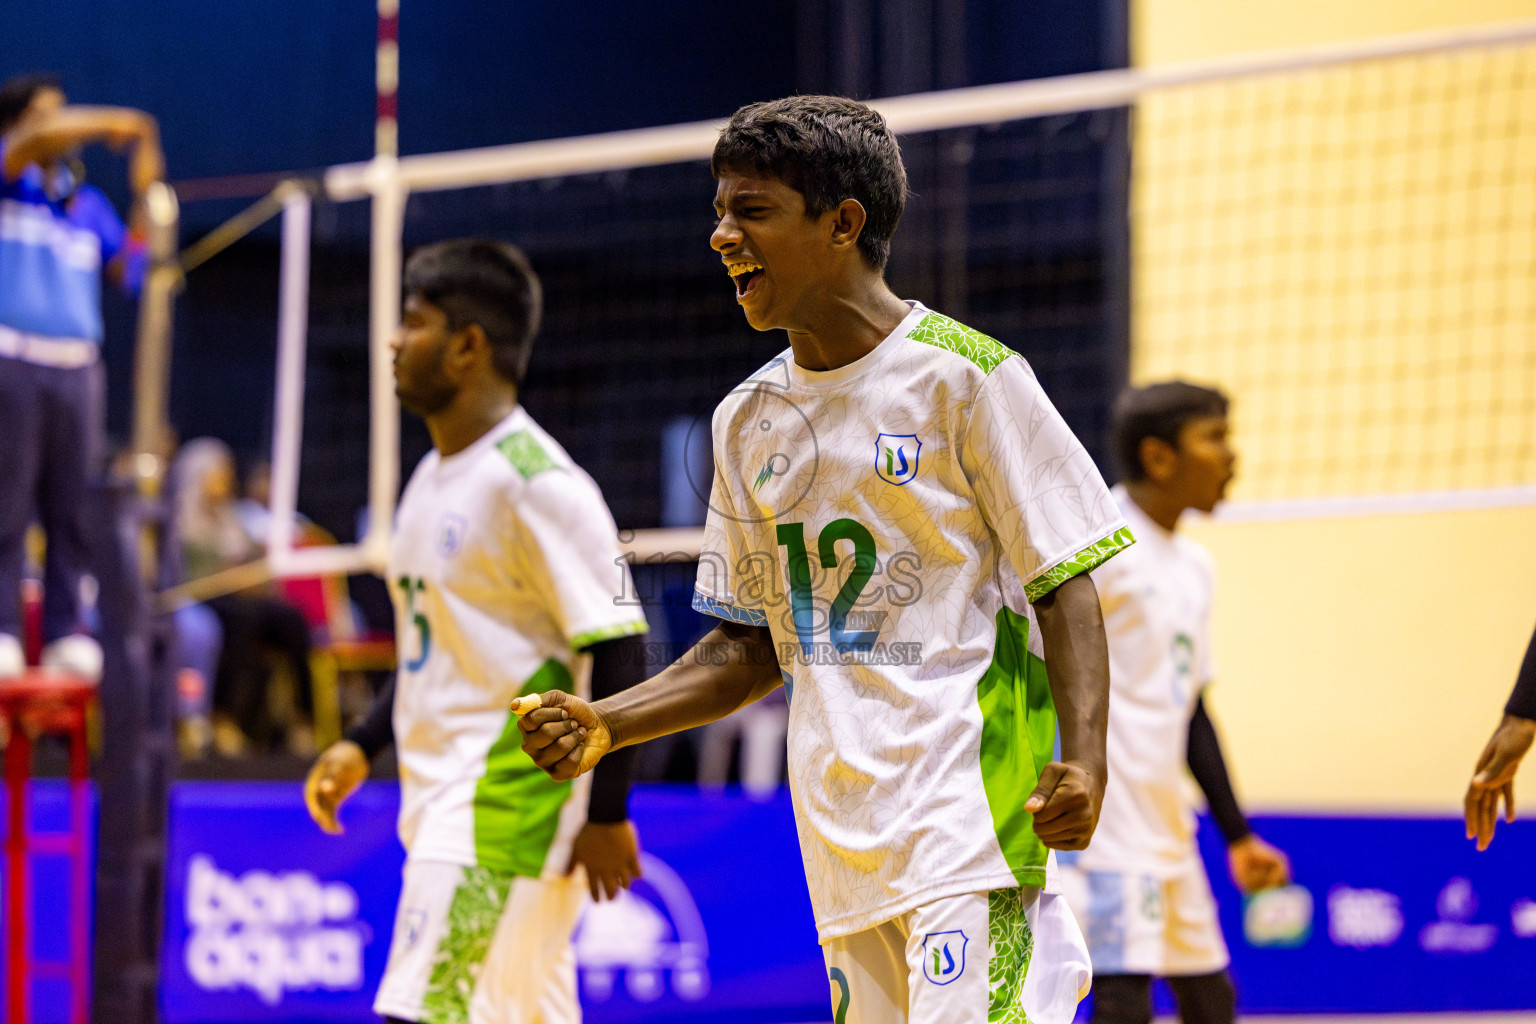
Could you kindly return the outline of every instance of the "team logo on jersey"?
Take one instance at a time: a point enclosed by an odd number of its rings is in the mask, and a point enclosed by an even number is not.
[[[467,521],[461,516],[454,513],[449,513],[444,516],[439,525],[437,539],[438,553],[443,557],[452,557],[461,550],[467,531]]]
[[[889,482],[899,486],[910,482],[917,474],[921,442],[916,435],[900,435],[879,433],[876,440],[876,470],[879,476]]]
[[[958,979],[965,969],[965,951],[969,941],[963,930],[952,930],[925,935],[923,941],[925,978],[936,985],[946,985]]]

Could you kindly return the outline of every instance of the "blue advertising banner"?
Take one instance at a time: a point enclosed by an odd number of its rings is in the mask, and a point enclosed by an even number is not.
[[[1296,884],[1244,902],[1230,884],[1218,835],[1208,823],[1201,830],[1202,848],[1218,898],[1244,1012],[1363,1012],[1536,1009],[1536,822],[1502,826],[1491,850],[1478,855],[1454,819],[1275,818],[1255,819],[1256,830],[1291,855]],[[365,786],[344,811],[345,837],[325,837],[308,821],[297,784],[180,784],[174,792],[162,992],[165,1023],[375,1021],[368,1008],[386,957],[402,854],[392,834],[397,791],[386,783]],[[723,1021],[765,1024],[829,1020],[829,995],[811,918],[787,794],[765,803],[686,788],[640,787],[631,804],[645,850],[643,881],[621,899],[589,909],[575,934],[581,995],[589,1024]]]
[[[166,908],[161,987],[161,1011],[167,1024],[200,1024],[285,1021],[346,1022],[372,1020],[370,1003],[386,960],[404,854],[393,833],[398,796],[394,785],[369,784],[355,794],[344,812],[345,836],[324,835],[307,816],[298,783],[180,783],[173,788],[166,873]]]
[[[392,832],[399,798],[393,784],[368,784],[344,809],[345,836],[324,836],[308,818],[297,784],[183,783],[173,791],[161,1005],[166,1024],[375,1021],[369,1006],[386,962],[403,854]],[[793,1022],[826,1020],[829,999],[786,792],[765,803],[686,788],[645,787],[634,793],[631,810],[642,837],[644,878],[617,900],[589,907],[575,934],[580,991],[589,1024],[665,1021]]]
[[[1500,824],[1494,844],[1481,854],[1465,839],[1459,819],[1255,818],[1254,830],[1290,855],[1296,885],[1244,901],[1231,884],[1218,831],[1203,821],[1201,844],[1231,951],[1241,1008],[1247,1012],[1405,1012],[1536,1009],[1536,822]]]

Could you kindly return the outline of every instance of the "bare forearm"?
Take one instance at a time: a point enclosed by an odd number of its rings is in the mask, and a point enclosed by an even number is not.
[[[782,679],[767,628],[721,623],[684,656],[652,678],[592,705],[607,725],[615,748],[630,745],[718,720],[781,686]]]
[[[158,128],[154,118],[144,112],[129,108],[70,105],[62,108],[36,123],[14,133],[7,140],[4,171],[7,178],[14,179],[28,164],[48,164],[80,146],[100,142],[116,148],[135,145],[130,171],[135,192],[141,191],[149,179],[157,180],[163,176],[163,158],[160,154]]]
[[[1097,778],[1104,779],[1109,691],[1109,674],[1107,646],[1096,588],[1087,573],[1070,578],[1034,604],[1040,627],[1050,687],[1060,728],[1062,760],[1090,767]]]

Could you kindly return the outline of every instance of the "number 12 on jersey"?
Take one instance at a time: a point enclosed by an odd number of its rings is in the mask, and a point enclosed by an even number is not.
[[[395,582],[402,593],[405,606],[405,615],[410,618],[415,627],[417,643],[415,657],[405,662],[403,666],[407,671],[416,672],[424,665],[430,653],[431,641],[431,631],[430,624],[424,613],[418,610],[416,605],[417,597],[427,589],[424,579],[402,576]],[[410,650],[402,646],[404,650]]]
[[[872,650],[879,630],[849,630],[846,619],[877,567],[876,543],[869,530],[855,519],[843,518],[828,524],[818,537],[817,552],[822,569],[834,569],[838,566],[837,543],[846,540],[854,546],[853,567],[832,602],[826,625],[830,641],[839,653]],[[802,651],[809,656],[820,628],[812,585],[813,576],[802,522],[786,522],[775,527],[778,544],[786,549],[792,617]]]

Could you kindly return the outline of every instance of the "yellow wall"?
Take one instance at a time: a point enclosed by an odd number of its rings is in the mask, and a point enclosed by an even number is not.
[[[1141,382],[1177,374],[1222,384],[1234,393],[1238,444],[1245,459],[1236,499],[1275,499],[1536,484],[1536,104],[1523,99],[1534,51],[1239,86],[1220,94],[1166,94],[1138,111],[1133,208],[1133,377]],[[1240,789],[1254,808],[1456,812],[1474,760],[1496,722],[1536,616],[1536,507],[1277,522],[1200,522],[1189,529],[1214,552],[1219,574],[1214,628],[1219,680],[1212,698]],[[1133,0],[1134,53],[1144,65],[1461,25],[1536,17],[1536,0],[1290,0]],[[1408,90],[1394,74],[1439,88],[1455,106],[1393,107]],[[1536,806],[1536,763],[1519,780],[1529,806]],[[1394,153],[1394,134],[1412,139]],[[1478,100],[1494,87],[1504,99]]]
[[[1536,17],[1536,0],[1267,0],[1132,0],[1131,17],[1134,61],[1143,66],[1266,50],[1284,49],[1377,36]]]
[[[1210,697],[1241,792],[1254,808],[1454,811],[1458,807],[1473,764],[1499,717],[1536,618],[1536,508],[1257,523],[1192,522],[1189,533],[1210,547],[1218,567],[1214,639],[1218,681]],[[1536,758],[1531,758],[1516,786],[1526,808],[1536,807]]]

